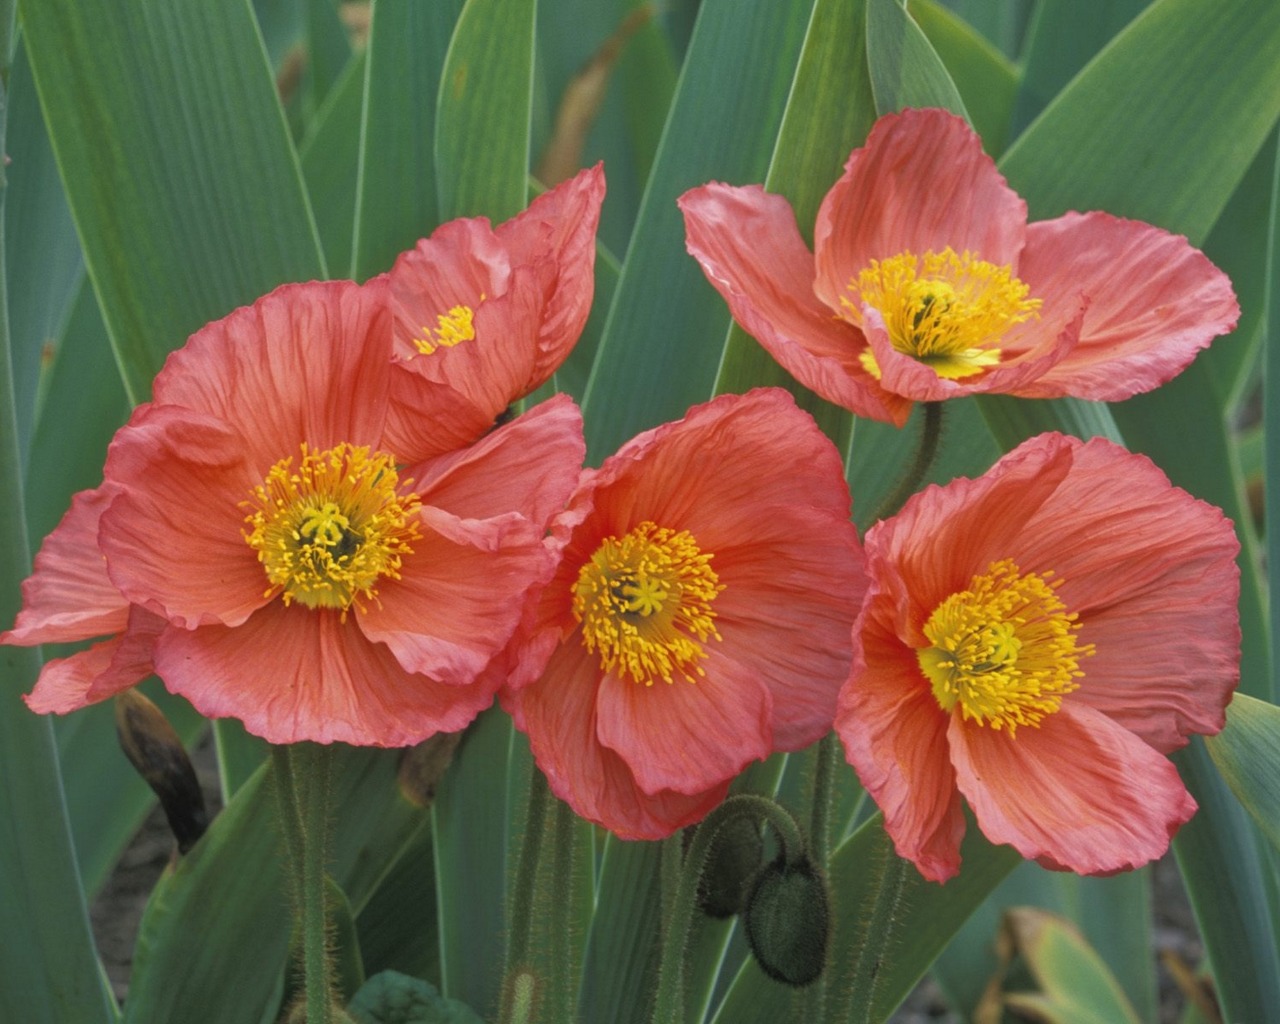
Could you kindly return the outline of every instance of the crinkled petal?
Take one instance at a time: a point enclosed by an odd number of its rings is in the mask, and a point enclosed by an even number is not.
[[[1239,679],[1239,543],[1229,520],[1217,509],[1172,486],[1163,472],[1149,460],[1098,437],[1086,443],[1056,435],[1043,435],[1019,446],[1031,472],[1038,462],[1070,458],[1070,468],[1060,484],[1028,520],[1024,531],[1009,544],[1008,553],[1025,570],[1052,571],[1061,582],[1058,596],[1081,617],[1080,641],[1094,645],[1095,653],[1082,662],[1081,690],[1074,697],[1105,713],[1164,753],[1181,746],[1191,733],[1212,734],[1223,728],[1226,706]]]
[[[239,623],[264,602],[267,583],[262,567],[243,537],[245,511],[238,503],[248,499],[258,482],[244,459],[244,439],[211,416],[172,406],[155,405],[137,410],[128,425],[119,431],[109,449],[105,476],[115,486],[111,502],[100,518],[99,539],[113,584],[129,599],[183,627],[212,622]]]
[[[28,646],[45,643],[72,642],[118,633],[125,628],[128,616],[128,602],[108,578],[104,556],[98,546],[99,519],[113,496],[109,487],[103,486],[74,494],[70,508],[56,528],[47,535],[34,561],[34,572],[22,583],[22,607],[11,630],[0,634],[0,643]]]
[[[668,790],[694,795],[709,790],[734,777],[748,762],[765,759],[772,750],[772,698],[753,672],[755,667],[738,663],[718,649],[709,657],[706,674],[691,681],[677,675],[670,684],[659,680],[648,686],[608,673],[600,682],[596,697],[596,732],[600,743],[623,757],[640,789],[648,794]]]
[[[874,259],[884,259],[910,250],[917,255],[950,247],[958,254],[967,250],[993,265],[1011,265],[1016,274],[1026,228],[1026,204],[1007,184],[983,149],[980,139],[963,120],[941,109],[922,109],[884,116],[875,123],[864,146],[852,152],[843,175],[823,200],[815,226],[816,295],[831,309],[839,310],[849,284]]]
[[[275,744],[305,741],[391,747],[413,744],[439,732],[458,731],[492,702],[492,693],[463,686],[451,686],[406,671],[387,647],[368,640],[350,615],[344,623],[339,612],[271,603],[238,627],[206,626],[193,630],[168,629],[156,646],[155,668],[170,690],[184,696],[206,717],[238,717],[249,731]]]
[[[493,231],[487,218],[463,218],[447,222],[398,257],[388,277],[396,324],[394,351],[401,357],[413,357],[419,353],[414,341],[425,332],[433,334],[439,326],[439,317],[446,316],[457,306],[480,307],[486,299],[506,294],[511,267],[510,249]]]
[[[604,827],[625,840],[661,839],[700,819],[725,798],[727,781],[707,791],[689,795],[668,791],[648,793],[641,790],[624,760],[597,740],[596,692],[601,676],[597,657],[584,649],[579,634],[567,638],[555,651],[540,681],[518,691],[504,690],[501,699],[517,725],[529,738],[531,750],[552,791],[584,818]]]
[[[860,331],[836,315],[840,307],[829,308],[814,295],[814,258],[799,233],[791,207],[784,198],[764,192],[759,186],[735,187],[713,182],[684,194],[679,201],[686,223],[686,246],[729,307],[734,319],[800,382],[823,397],[862,416],[902,424],[909,416],[910,404],[884,391],[857,359],[867,344]]]
[[[603,164],[596,164],[535,199],[525,211],[496,229],[497,236],[510,248],[512,263],[547,268],[543,281],[544,299],[540,314],[536,356],[525,394],[543,384],[565,359],[582,334],[590,311],[594,290],[595,241],[605,189]]]
[[[561,510],[577,482],[585,452],[581,412],[569,396],[557,394],[463,450],[407,469],[424,501],[463,518],[486,518],[516,511],[543,528]]]
[[[941,883],[959,872],[960,846],[965,828],[962,806],[947,752],[947,715],[941,710],[920,670],[914,653],[898,635],[902,598],[883,593],[871,596],[855,630],[853,669],[841,692],[834,726],[851,765],[884,814],[885,826],[899,855],[913,862],[924,877]]]
[[[1005,731],[976,726],[954,717],[948,734],[958,785],[972,808],[981,830],[992,842],[1012,845],[1022,855],[1050,867],[1086,874],[1107,874],[1138,867],[1163,856],[1175,831],[1192,816],[1196,807],[1172,763],[1133,734],[1095,710],[1067,699],[1058,712],[1044,718],[1038,728],[1020,728],[1013,738]]]
[[[469,685],[506,644],[519,621],[527,592],[550,575],[550,556],[541,542],[541,533],[517,516],[503,521],[463,521],[439,509],[427,507],[421,511],[422,536],[413,542],[413,552],[405,557],[398,579],[387,578],[379,582],[378,599],[357,612],[361,629],[370,640],[386,644],[406,670],[455,686]]]
[[[373,282],[360,287],[347,280],[286,285],[196,332],[185,346],[170,356],[154,384],[155,403],[179,405],[229,424],[241,434],[248,462],[263,474],[281,458],[295,454],[301,441],[323,450],[342,442],[376,446],[383,432],[390,367],[392,322],[384,284]]]
[[[494,416],[448,383],[434,380],[421,373],[417,362],[396,360],[392,365],[386,419],[380,449],[394,454],[399,462],[413,463],[465,448],[492,428]]]
[[[1049,307],[1077,303],[1083,295],[1088,305],[1079,341],[1065,358],[1036,381],[1014,392],[1029,397],[1072,397],[1115,402],[1153,389],[1178,375],[1211,340],[1234,329],[1240,312],[1229,279],[1182,236],[1173,235],[1147,224],[1096,213],[1072,213],[1030,226],[1019,274]]]

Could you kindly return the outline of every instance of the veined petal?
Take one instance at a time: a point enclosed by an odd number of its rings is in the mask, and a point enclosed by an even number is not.
[[[462,521],[441,510],[425,506],[421,511],[422,535],[414,541],[414,552],[405,556],[398,578],[380,581],[377,601],[358,610],[357,619],[365,636],[388,647],[406,670],[455,686],[470,684],[503,647],[517,626],[527,593],[550,574],[551,562],[538,531],[514,515],[507,521]]]
[[[416,363],[396,360],[392,365],[385,426],[381,447],[409,464],[463,449],[490,430],[493,424],[493,414],[477,405],[471,399],[448,383],[430,379],[419,371]]]
[[[45,643],[72,642],[120,632],[127,625],[128,603],[107,576],[105,559],[98,545],[99,519],[113,496],[109,487],[104,485],[73,495],[71,507],[54,530],[45,539],[35,559],[33,574],[22,583],[22,607],[12,629],[0,634],[0,643],[28,646]]]
[[[367,640],[353,618],[343,622],[339,612],[274,603],[262,608],[239,627],[207,626],[192,630],[169,629],[156,645],[155,668],[171,690],[184,696],[205,716],[239,718],[248,730],[274,744],[308,741],[391,747],[413,744],[439,732],[458,731],[492,702],[492,693],[451,686],[405,671],[386,646]]]
[[[262,473],[304,441],[322,450],[342,442],[375,446],[382,435],[390,370],[392,324],[384,285],[375,281],[360,287],[351,282],[331,281],[286,285],[194,333],[186,345],[170,356],[154,384],[155,403],[180,406],[222,421],[240,433],[248,463]]]
[[[689,795],[672,792],[647,793],[641,790],[623,758],[597,741],[596,695],[601,676],[597,660],[571,638],[556,649],[541,680],[518,691],[503,690],[502,701],[520,729],[528,735],[532,752],[553,793],[573,806],[575,813],[604,827],[623,839],[661,839],[702,818],[723,799],[728,789],[727,781],[705,792]]]
[[[1022,728],[1011,738],[1006,731],[979,727],[953,716],[948,736],[958,785],[972,808],[983,832],[992,842],[1010,844],[1024,856],[1052,867],[1087,874],[1109,874],[1143,865],[1164,855],[1173,835],[1197,808],[1172,763],[1126,729],[1091,708],[1065,702],[1059,712],[1045,718],[1038,728]]]
[[[533,372],[527,387],[530,392],[545,382],[564,360],[581,335],[589,314],[594,291],[595,238],[606,185],[602,163],[583,171],[535,199],[527,210],[497,227],[496,234],[510,249],[513,263],[549,268],[543,280],[544,295],[539,322],[537,350]]]
[[[1088,300],[1079,340],[1070,353],[1037,381],[1013,392],[1031,397],[1073,396],[1092,400],[1117,401],[1154,389],[1179,374],[1202,348],[1235,327],[1240,311],[1229,279],[1184,238],[1146,224],[1097,212],[1071,214],[1029,226],[1020,274],[1048,306]]]
[[[835,726],[851,765],[884,814],[886,828],[899,856],[912,861],[924,877],[940,883],[958,873],[965,823],[946,744],[948,718],[936,703],[910,648],[898,636],[901,596],[884,593],[871,595],[854,630],[853,668],[840,694]]]
[[[724,298],[735,320],[800,382],[826,399],[869,418],[905,423],[911,404],[883,390],[857,359],[866,343],[859,330],[837,316],[840,305],[827,306],[814,295],[814,258],[799,234],[791,207],[784,198],[764,192],[758,185],[740,188],[714,183],[687,192],[679,201],[686,223],[686,247],[701,265],[709,281]]]
[[[1016,274],[1026,229],[1027,205],[1009,186],[982,148],[981,141],[963,120],[941,109],[921,109],[886,115],[875,123],[864,146],[853,151],[840,178],[822,202],[815,227],[816,294],[830,309],[839,310],[848,285],[874,259],[881,260],[909,251],[919,255],[927,251],[970,251],[991,264],[1012,266]]]
[[[723,784],[753,760],[762,760],[772,752],[772,699],[750,666],[740,665],[727,657],[710,654],[705,676],[644,685],[612,674],[604,675],[597,690],[596,734],[601,744],[619,755],[628,766],[638,787],[647,794],[666,790],[695,795]]]
[[[109,449],[105,476],[114,485],[111,503],[101,516],[99,540],[111,579],[126,598],[184,627],[216,621],[236,625],[265,602],[266,580],[260,565],[244,537],[245,510],[239,505],[259,482],[245,461],[245,439],[211,416],[172,406],[154,405],[137,409],[129,424],[118,432]]]
[[[466,448],[408,469],[424,501],[463,518],[486,518],[517,511],[542,528],[562,509],[578,478],[585,452],[581,412],[568,395],[557,395],[533,408]],[[502,480],[501,487],[494,487],[494,480]]]

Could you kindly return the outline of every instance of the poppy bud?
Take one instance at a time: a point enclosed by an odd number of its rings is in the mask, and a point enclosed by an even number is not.
[[[698,907],[707,915],[714,918],[727,918],[741,911],[751,886],[760,869],[763,852],[763,843],[759,823],[753,816],[741,815],[726,820],[716,829],[699,882],[697,895]]]
[[[780,857],[761,870],[748,898],[742,915],[746,936],[755,959],[765,973],[776,980],[799,988],[817,980],[825,966],[830,929],[830,902],[825,878],[805,856],[790,864]]]
[[[181,853],[189,852],[208,827],[208,818],[202,791],[192,764],[179,737],[158,707],[134,687],[116,696],[115,717],[118,738],[125,755],[158,797]]]

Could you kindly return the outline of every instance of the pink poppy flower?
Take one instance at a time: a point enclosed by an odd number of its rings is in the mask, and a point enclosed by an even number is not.
[[[579,412],[568,398],[554,398],[468,447],[458,433],[459,396],[423,378],[392,374],[392,319],[384,283],[323,282],[286,286],[202,329],[169,358],[154,384],[153,401],[139,407],[109,447],[103,485],[80,495],[39,552],[16,624],[0,641],[24,645],[107,637],[86,651],[46,665],[27,703],[39,712],[67,712],[112,695],[154,672],[208,717],[232,716],[274,744],[307,740],[397,747],[462,727],[492,701],[497,686],[483,671],[512,635],[525,604],[555,566],[544,544],[546,526],[575,485],[584,452]]]
[[[602,167],[598,164],[535,199],[526,211],[493,229],[487,218],[456,219],[445,224],[398,258],[389,275],[397,326],[394,353],[405,368],[456,389],[473,404],[487,423],[549,379],[573,348],[585,326],[593,297],[595,237],[606,184]]]
[[[786,200],[754,186],[740,188],[714,182],[688,192],[679,201],[685,216],[688,248],[737,319],[804,386],[861,416],[903,425],[916,401],[935,401],[977,393],[1004,393],[1033,398],[1074,397],[1112,402],[1152,389],[1178,375],[1213,338],[1234,328],[1239,312],[1229,280],[1183,237],[1096,211],[1028,224],[1026,204],[1007,184],[967,123],[944,110],[908,110],[880,118],[820,206],[810,253]]]
[[[724,798],[730,780],[750,761],[810,744],[830,730],[837,693],[850,665],[850,629],[864,593],[863,558],[853,525],[840,456],[810,418],[779,388],[721,397],[690,410],[684,418],[639,435],[584,479],[552,529],[561,564],[537,603],[535,621],[517,634],[515,668],[501,699],[528,740],[552,790],[584,817],[627,839],[658,839],[701,818]]]
[[[1152,462],[1099,438],[1086,442],[1046,433],[1023,443],[980,478],[926,489],[865,537],[871,590],[855,628],[853,670],[841,694],[836,726],[849,760],[882,810],[897,851],[931,880],[944,881],[959,870],[964,798],[985,836],[1049,867],[1089,874],[1111,873],[1147,863],[1164,853],[1173,834],[1197,808],[1165,754],[1185,744],[1190,733],[1217,733],[1239,676],[1238,541],[1223,513],[1174,487]]]

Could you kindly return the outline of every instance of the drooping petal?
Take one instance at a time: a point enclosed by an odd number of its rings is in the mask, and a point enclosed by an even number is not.
[[[570,397],[558,394],[499,428],[471,446],[444,457],[410,468],[407,472],[425,502],[463,518],[487,518],[515,511],[544,528],[554,514],[562,509],[577,480],[585,452],[581,412]],[[494,487],[494,480],[502,480],[502,487]]]
[[[68,512],[45,539],[34,561],[34,572],[22,583],[22,607],[11,630],[0,634],[0,642],[25,646],[47,643],[72,642],[120,632],[128,619],[128,602],[108,578],[104,557],[98,545],[99,519],[113,497],[110,488],[104,485],[74,495]]]
[[[855,628],[853,669],[840,693],[835,725],[850,764],[885,815],[885,825],[899,856],[912,861],[924,877],[941,882],[958,873],[965,823],[946,744],[948,717],[939,707],[920,671],[913,652],[897,634],[903,596],[884,593],[872,595]]]
[[[1009,390],[1028,397],[1056,397],[1067,395],[1099,401],[1118,401],[1153,389],[1178,375],[1202,348],[1235,327],[1240,311],[1229,279],[1184,238],[1142,223],[1095,212],[1070,214],[1030,225],[1019,273],[1048,307],[1087,300],[1087,308],[1079,340],[1070,353],[1038,380]]]
[[[111,579],[125,597],[183,627],[218,621],[235,625],[264,603],[267,580],[254,553],[243,537],[245,513],[239,503],[248,498],[257,482],[245,461],[243,438],[212,417],[173,406],[155,405],[137,410],[128,425],[120,430],[109,448],[106,475],[116,488],[110,506],[102,513],[99,536]]]
[[[735,320],[802,384],[832,402],[863,416],[903,424],[909,414],[910,404],[884,391],[857,359],[866,343],[859,330],[837,316],[840,306],[825,306],[814,293],[814,258],[799,234],[791,207],[784,198],[764,192],[758,185],[740,188],[714,183],[687,192],[678,202],[685,216],[687,250],[699,261],[709,281],[724,298]]]
[[[248,462],[262,474],[281,458],[294,454],[302,441],[322,450],[342,442],[375,446],[382,435],[390,370],[392,321],[384,285],[376,281],[360,287],[346,280],[285,285],[197,331],[184,347],[170,356],[154,384],[155,403],[177,405],[222,421],[240,432]]]
[[[341,613],[273,602],[233,629],[216,624],[191,630],[169,629],[156,645],[155,668],[170,690],[184,696],[208,717],[237,717],[250,732],[276,744],[304,741],[391,747],[413,744],[436,733],[460,730],[492,702],[492,693],[448,685],[405,671],[387,647],[367,640],[353,618],[343,623]]]
[[[1038,728],[1020,728],[1013,738],[1005,731],[975,726],[954,717],[948,734],[958,786],[968,801],[984,834],[993,842],[1010,844],[1024,856],[1049,866],[1085,874],[1108,874],[1144,865],[1166,853],[1173,833],[1195,813],[1196,805],[1171,762],[1126,729],[1089,707],[1065,702],[1059,712],[1045,718]]]
[[[727,781],[708,791],[691,795],[669,792],[646,793],[640,789],[622,757],[597,741],[596,695],[600,676],[598,660],[583,647],[580,636],[572,636],[556,649],[541,680],[518,691],[503,690],[502,701],[520,729],[528,735],[532,752],[553,793],[568,803],[579,816],[599,824],[623,839],[661,839],[702,818],[725,797]]]
[[[43,667],[33,691],[23,698],[35,713],[66,714],[106,699],[140,682],[153,673],[152,654],[156,640],[168,625],[164,620],[135,605],[129,608],[127,627],[118,635],[66,658],[49,660]]]
[[[397,580],[388,578],[379,585],[377,602],[361,608],[357,615],[361,630],[371,640],[385,644],[407,670],[459,687],[471,683],[507,642],[518,624],[528,591],[548,577],[552,563],[537,531],[515,515],[507,521],[462,521],[438,509],[427,507],[421,510],[422,536],[413,542],[413,554],[406,555]]]
[[[617,753],[629,767],[637,785],[645,794],[670,790],[692,795],[711,789],[736,776],[747,763],[767,757],[772,751],[772,699],[753,672],[754,666],[736,664],[733,659],[718,652],[708,658],[707,674],[691,681],[682,678],[645,685],[606,674],[598,686],[596,732],[600,743]]]
[[[816,295],[833,310],[839,311],[849,283],[874,259],[881,260],[909,251],[918,255],[951,247],[957,254],[967,250],[988,263],[1011,266],[1016,274],[1026,229],[1027,205],[1007,184],[983,149],[980,139],[963,120],[941,109],[922,109],[887,115],[876,121],[863,147],[852,152],[844,173],[824,199],[815,226]]]

